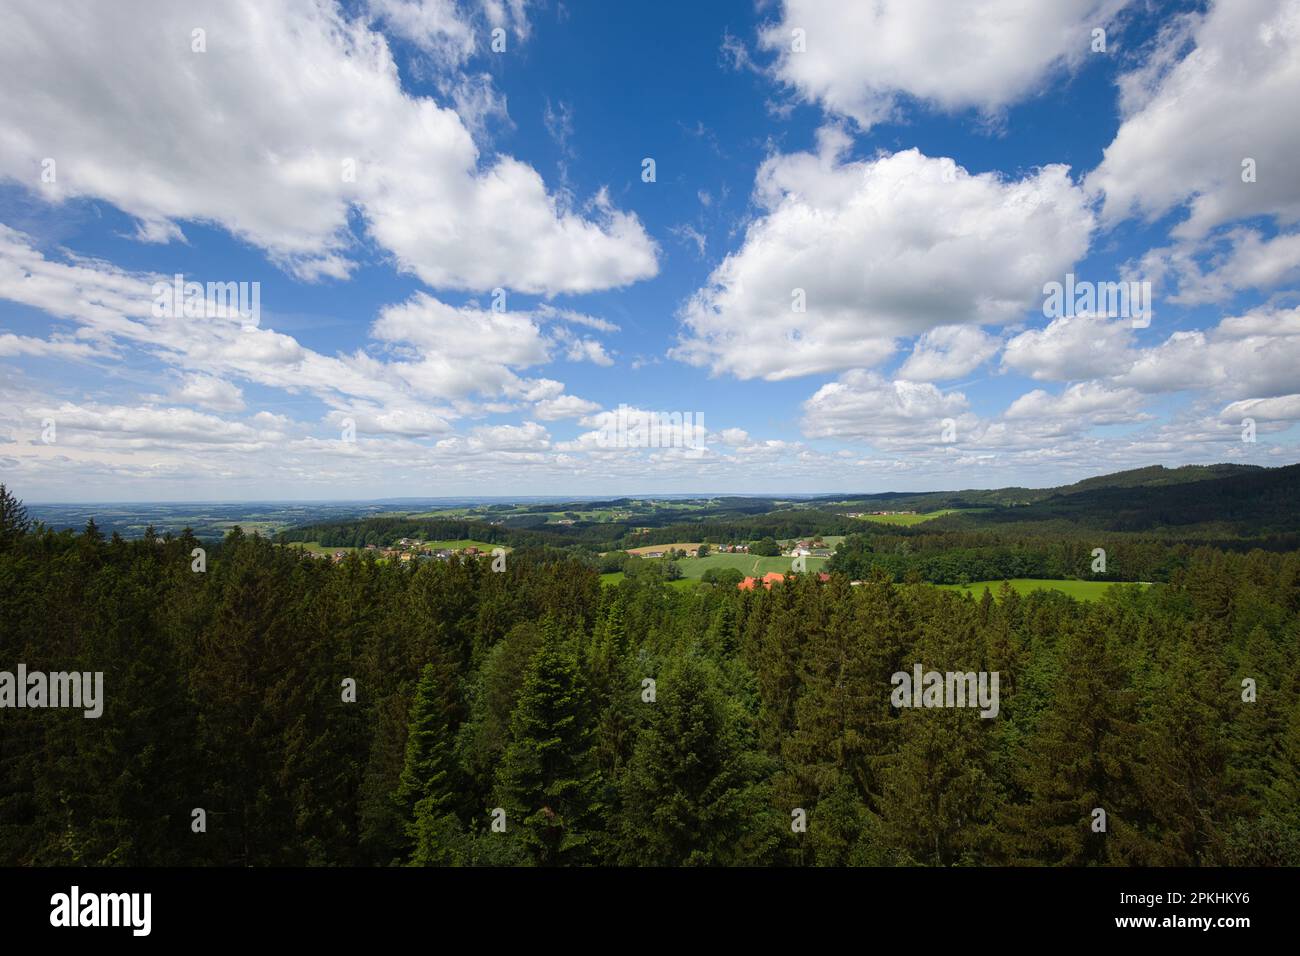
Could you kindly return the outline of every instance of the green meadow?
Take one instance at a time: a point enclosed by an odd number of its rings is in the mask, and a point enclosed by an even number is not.
[[[878,523],[905,526],[913,526],[948,514],[963,513],[973,513],[987,510],[989,509],[943,509],[932,512],[918,514],[866,515],[862,516],[862,520],[866,520]]]
[[[1039,590],[1055,590],[1079,600],[1098,600],[1111,588],[1121,582],[1068,580],[1032,579],[1011,579],[1009,582],[1014,590],[1023,595]],[[968,586],[956,585],[937,585],[948,590],[963,591],[979,598],[986,587],[996,596],[1000,590],[1003,582],[999,581],[975,582]],[[1149,583],[1142,582],[1140,586],[1149,587]]]
[[[792,570],[792,557],[759,557],[747,554],[715,554],[702,558],[679,560],[677,563],[685,578],[699,579],[709,568],[735,568],[747,576],[760,576],[773,571],[787,573]],[[809,557],[806,560],[806,569],[811,572],[821,570],[829,559]]]

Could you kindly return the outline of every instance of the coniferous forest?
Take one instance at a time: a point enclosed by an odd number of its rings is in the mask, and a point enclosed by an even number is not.
[[[0,506],[0,661],[42,671],[103,671],[103,716],[91,720],[75,709],[6,709],[0,717],[0,861],[6,865],[609,866],[1300,865],[1300,553],[1191,547],[1166,582],[1116,585],[1093,603],[1050,591],[962,594],[876,570],[855,585],[848,574],[793,574],[768,589],[718,585],[676,590],[653,563],[607,587],[592,566],[553,548],[520,549],[499,573],[474,558],[403,565],[354,554],[335,564],[234,529],[195,571],[191,535],[104,536],[92,523],[79,533],[35,526],[7,491]],[[922,663],[927,670],[1000,673],[1000,711],[992,720],[972,708],[899,708],[891,699],[891,675]]]

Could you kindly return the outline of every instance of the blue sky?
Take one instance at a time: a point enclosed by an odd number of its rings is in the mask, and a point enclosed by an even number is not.
[[[1230,5],[1069,0],[1027,12],[1019,2],[747,3],[633,5],[521,0],[400,0],[138,3],[56,16],[37,2],[12,4],[0,48],[6,100],[0,107],[0,479],[31,501],[323,498],[448,495],[814,492],[1052,485],[1122,468],[1218,461],[1293,464],[1300,413],[1300,182],[1293,165],[1300,143],[1300,5],[1294,0],[1245,0]],[[158,283],[180,274],[192,282],[260,283],[255,323],[212,309],[193,316],[158,315]],[[1045,283],[1150,282],[1151,314],[1044,314]],[[663,447],[629,447],[608,437],[620,406],[694,420]]]

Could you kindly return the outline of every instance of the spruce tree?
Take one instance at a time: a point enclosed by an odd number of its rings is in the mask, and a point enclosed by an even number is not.
[[[661,866],[692,865],[730,865],[759,862],[774,843],[779,823],[769,822],[766,835],[760,821],[773,819],[758,783],[761,764],[759,756],[747,748],[738,715],[719,690],[719,679],[714,666],[693,656],[676,661],[660,678],[656,702],[641,705],[649,709],[647,724],[640,732],[620,788],[623,810],[620,828],[621,860],[623,864]]]
[[[497,801],[506,812],[507,831],[536,865],[580,864],[593,862],[595,842],[600,825],[598,798],[600,782],[595,760],[593,729],[586,686],[572,650],[564,645],[554,621],[547,621],[541,648],[531,663],[511,724],[511,740],[497,775]]]
[[[450,725],[453,696],[435,665],[430,663],[422,671],[410,709],[410,719],[404,766],[394,798],[407,821],[406,832],[415,848],[414,862],[429,864],[451,862],[440,845],[460,829],[453,808],[455,798],[457,773],[453,754],[453,735]]]

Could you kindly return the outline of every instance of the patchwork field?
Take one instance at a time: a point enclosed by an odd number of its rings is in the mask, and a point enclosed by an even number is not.
[[[627,549],[628,553],[640,556],[650,552],[668,551],[670,549],[690,551],[694,551],[700,547],[701,542],[685,543],[678,542],[679,543],[649,545]]]
[[[1037,590],[1057,590],[1079,600],[1098,600],[1112,587],[1118,582],[1096,581],[1034,579],[1012,579],[1009,583],[1020,594],[1027,594]],[[973,582],[968,588],[958,585],[937,585],[945,589],[970,593],[977,598],[981,596],[986,586],[996,597],[1001,587],[1002,581]],[[1149,583],[1141,582],[1142,587],[1150,587]]]

